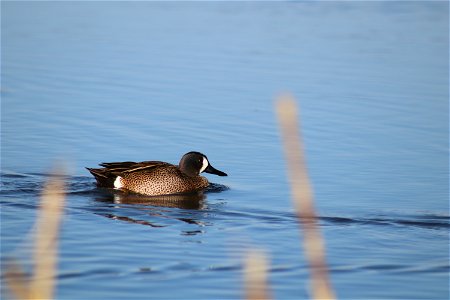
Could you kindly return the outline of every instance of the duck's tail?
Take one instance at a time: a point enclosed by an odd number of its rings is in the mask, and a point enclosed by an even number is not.
[[[114,188],[114,182],[117,176],[112,173],[106,168],[89,168],[85,167],[95,178],[97,182],[97,186],[100,187]]]

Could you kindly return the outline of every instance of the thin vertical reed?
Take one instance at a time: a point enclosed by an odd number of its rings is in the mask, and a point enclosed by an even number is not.
[[[335,299],[335,295],[332,289],[329,279],[328,270],[325,257],[325,248],[318,224],[314,207],[314,197],[306,166],[303,144],[299,129],[297,106],[293,97],[289,95],[283,95],[277,98],[276,108],[281,132],[292,195],[297,214],[302,228],[303,238],[303,245],[306,257],[310,268],[312,288],[312,295],[314,299]]]
[[[33,274],[31,280],[22,272],[20,264],[15,262],[10,262],[9,267],[5,275],[6,281],[11,291],[12,295],[18,299],[51,299],[54,297],[55,281],[57,267],[58,249],[59,232],[65,198],[64,191],[64,182],[61,175],[54,175],[48,181],[43,191],[41,198],[41,202],[36,223],[36,230],[33,253]]]
[[[27,277],[18,262],[12,260],[8,262],[8,267],[4,275],[5,280],[6,284],[10,291],[13,296],[18,299],[28,299],[30,298],[28,285],[27,281]]]
[[[245,282],[246,300],[266,300],[271,299],[268,289],[267,278],[267,269],[268,269],[266,257],[263,252],[254,250],[248,253],[245,261],[244,276]]]

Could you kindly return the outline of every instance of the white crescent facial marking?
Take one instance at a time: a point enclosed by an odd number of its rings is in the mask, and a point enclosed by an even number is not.
[[[121,176],[117,176],[117,177],[114,182],[114,188],[117,189],[121,189],[123,186],[122,178]]]
[[[203,163],[201,169],[200,168],[200,173],[201,173],[207,168],[209,164],[207,159],[204,157],[203,158]]]

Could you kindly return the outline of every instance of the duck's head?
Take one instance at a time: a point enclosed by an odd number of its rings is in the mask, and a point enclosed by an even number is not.
[[[214,168],[209,162],[207,157],[203,154],[199,152],[192,151],[185,154],[181,159],[179,165],[179,169],[184,173],[192,177],[197,176],[201,173],[204,172],[221,176],[227,176],[227,174],[221,171]]]

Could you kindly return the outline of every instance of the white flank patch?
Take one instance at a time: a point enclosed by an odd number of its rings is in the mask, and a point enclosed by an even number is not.
[[[117,189],[121,189],[123,186],[122,177],[118,176],[117,177],[114,182],[114,188]]]
[[[207,159],[204,157],[203,158],[203,163],[201,169],[200,168],[200,173],[201,173],[207,168],[209,164]]]

